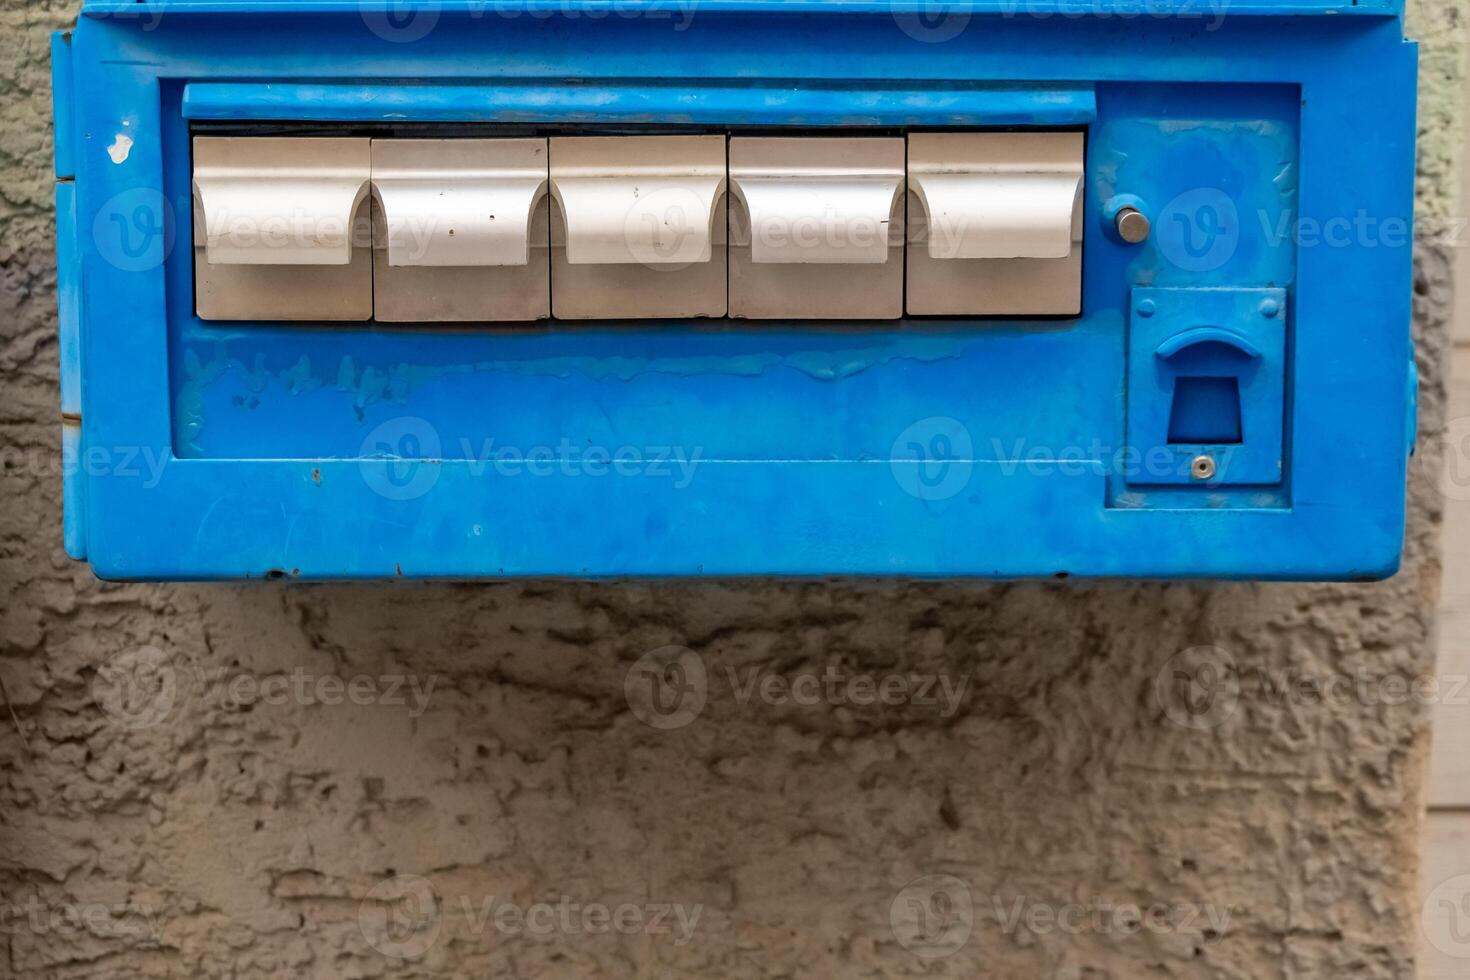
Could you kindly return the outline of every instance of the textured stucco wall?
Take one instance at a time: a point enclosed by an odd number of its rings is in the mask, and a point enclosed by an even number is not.
[[[10,709],[0,708],[0,977],[236,977],[521,976],[838,977],[932,975],[1111,980],[1145,977],[1411,978],[1416,938],[1417,843],[1427,710],[1393,692],[1430,671],[1429,614],[1437,590],[1435,440],[1415,465],[1406,570],[1389,583],[1360,586],[734,584],[327,587],[105,586],[62,556],[46,33],[69,22],[71,3],[9,1],[0,15],[0,378],[0,672]],[[1459,10],[1441,5],[1416,11],[1416,33],[1426,38],[1421,213],[1451,217],[1460,115]],[[1438,227],[1419,245],[1416,310],[1425,433],[1440,430],[1450,251]],[[896,706],[845,703],[864,688],[829,689],[827,677],[883,681]],[[689,649],[651,703],[649,667],[668,645]],[[676,696],[703,666],[705,704]],[[1198,678],[1189,712],[1175,667]],[[1149,925],[1135,929],[1130,905],[1152,909]]]

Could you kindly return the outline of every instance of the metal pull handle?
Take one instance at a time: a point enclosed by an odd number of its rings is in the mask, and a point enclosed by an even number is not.
[[[373,186],[384,217],[384,227],[377,230],[391,267],[449,267],[524,266],[530,261],[532,215],[549,182],[545,139],[486,139],[482,140],[374,140],[372,148]]]
[[[730,141],[729,166],[733,202],[745,211],[732,222],[733,244],[748,247],[751,264],[882,264],[891,258],[890,246],[902,241],[902,212],[894,213],[904,182],[904,145],[902,139],[825,137],[736,137]]]
[[[1075,133],[984,133],[976,134],[914,134],[909,141],[909,180],[926,226],[919,230],[929,258],[943,260],[1036,258],[1059,259],[1068,257],[1081,237],[1081,212],[1084,169],[1082,136]]]
[[[726,186],[724,138],[719,136],[679,136],[667,137],[553,138],[551,145],[551,193],[561,212],[566,260],[569,264],[685,265],[712,261],[715,209]]]
[[[901,176],[862,177],[732,176],[732,191],[747,210],[752,263],[879,264],[889,261],[890,217],[903,182]]]
[[[1080,206],[1082,182],[1081,173],[948,173],[944,174],[915,174],[911,179],[914,190],[928,217],[928,255],[937,259],[1065,258],[1072,250],[1074,217]]]
[[[206,261],[218,265],[347,265],[351,262],[356,214],[368,191],[371,167],[370,140],[354,138],[259,138],[197,137],[194,143],[195,159],[193,189],[202,226]]]

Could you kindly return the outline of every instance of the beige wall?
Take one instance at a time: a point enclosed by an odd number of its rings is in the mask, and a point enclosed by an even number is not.
[[[1460,177],[1453,206],[1443,206],[1449,220],[1442,233],[1451,244],[1455,294],[1447,419],[1442,429],[1445,458],[1440,484],[1444,499],[1443,580],[1436,634],[1439,697],[1433,707],[1433,741],[1422,860],[1423,929],[1419,980],[1461,980],[1470,974],[1470,247],[1470,229],[1465,218],[1470,180],[1463,127],[1459,134]],[[1470,99],[1470,73],[1463,73],[1466,52],[1464,23],[1452,17],[1440,17],[1444,43],[1439,47],[1446,62],[1458,54],[1462,66],[1462,94]]]
[[[1438,581],[1438,440],[1430,440],[1415,471],[1405,571],[1376,585],[532,584],[365,587],[103,585],[61,555],[46,32],[67,22],[69,5],[50,0],[0,11],[0,377],[0,502],[0,753],[0,976],[77,978],[491,976],[866,977],[919,975],[1071,980],[1329,978],[1411,978],[1419,941],[1417,878],[1429,712],[1416,700],[1299,696],[1296,681],[1371,692],[1428,675]],[[1447,213],[1460,122],[1459,65],[1438,40],[1426,67],[1426,158],[1419,186],[1426,213]],[[1440,432],[1451,287],[1449,248],[1422,243],[1416,309],[1425,432]],[[779,684],[824,674],[949,684],[898,706],[792,703]],[[649,651],[684,646],[683,668],[705,670],[705,703],[662,714],[647,700]],[[364,679],[379,704],[330,704],[332,688],[261,698],[262,679]],[[159,684],[148,699],[119,702],[128,674]],[[1438,38],[1450,8],[1430,8],[1419,19]],[[1133,928],[1128,906],[1160,909],[1147,929]],[[383,677],[416,682],[393,704]],[[605,912],[624,926],[588,933]]]

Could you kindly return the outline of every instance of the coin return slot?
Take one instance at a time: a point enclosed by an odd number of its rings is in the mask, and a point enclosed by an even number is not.
[[[1168,439],[1169,444],[1239,444],[1241,440],[1241,422],[1239,380],[1234,377],[1200,377],[1185,376],[1176,378],[1169,422]]]

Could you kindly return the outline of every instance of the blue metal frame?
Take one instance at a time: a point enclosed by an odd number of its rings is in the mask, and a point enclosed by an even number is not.
[[[820,0],[701,0],[686,18],[670,3],[422,2],[171,0],[167,3],[90,2],[75,33],[56,42],[57,149],[68,551],[107,578],[792,575],[1017,576],[1072,575],[1339,579],[1391,575],[1401,550],[1412,362],[1409,337],[1415,59],[1393,2],[1233,0],[1219,17],[1194,0],[1172,4],[985,0],[948,6]],[[533,329],[204,323],[192,315],[189,127],[209,120],[392,121],[915,128],[1034,125],[1088,130],[1083,316],[1060,321],[912,320],[871,324],[560,323]],[[1282,480],[1274,485],[1186,485],[1150,479],[1126,463],[1128,303],[1134,287],[1284,289],[1287,295]],[[1155,216],[1155,235],[1141,248],[1117,241],[1104,217],[1131,194]]]

